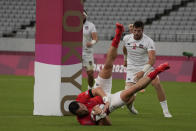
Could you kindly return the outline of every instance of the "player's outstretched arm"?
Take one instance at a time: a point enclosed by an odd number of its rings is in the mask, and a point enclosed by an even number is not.
[[[101,96],[103,98],[105,95],[106,97],[106,94],[101,87],[96,88],[92,89],[92,95],[95,96]]]
[[[109,109],[110,101],[109,96],[108,98],[106,94],[101,87],[96,88],[92,89],[92,95],[95,96],[101,96],[103,99],[103,101],[105,104],[103,111],[105,112]]]

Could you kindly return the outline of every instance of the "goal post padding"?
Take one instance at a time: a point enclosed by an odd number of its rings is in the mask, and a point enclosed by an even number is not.
[[[82,0],[36,0],[36,29],[35,52],[35,70],[34,74],[35,78],[34,91],[34,108],[33,115],[44,115],[48,116],[53,115],[55,116],[70,115],[68,109],[68,105],[70,101],[75,99],[76,97],[81,91],[82,75],[81,76],[82,68],[81,58],[82,54],[82,37],[83,21],[82,16],[83,8],[83,4]]]

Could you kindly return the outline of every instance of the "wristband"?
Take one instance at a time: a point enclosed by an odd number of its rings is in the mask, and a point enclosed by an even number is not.
[[[147,72],[152,66],[150,64],[146,64],[142,70],[143,72]]]
[[[96,44],[96,40],[92,40],[91,43],[92,45]]]

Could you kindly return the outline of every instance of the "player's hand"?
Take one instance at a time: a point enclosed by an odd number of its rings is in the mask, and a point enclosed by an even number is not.
[[[123,67],[127,67],[127,61],[124,61],[123,65],[125,66]]]
[[[144,73],[145,72],[141,71],[135,74],[134,82],[135,81],[136,82],[141,78],[143,77]]]
[[[108,113],[107,112],[109,108],[110,102],[106,102],[103,110],[104,113]]]
[[[94,115],[99,115],[103,113],[104,111],[97,105],[93,107]]]
[[[91,42],[87,42],[86,45],[88,47],[92,47],[92,43]]]

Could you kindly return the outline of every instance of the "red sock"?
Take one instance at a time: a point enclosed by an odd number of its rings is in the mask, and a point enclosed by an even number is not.
[[[156,70],[153,71],[148,74],[148,76],[151,80],[155,79],[159,72]]]
[[[114,38],[113,37],[112,45],[113,47],[118,48],[119,42],[120,44],[121,34],[116,34]]]
[[[120,42],[121,37],[124,30],[124,28],[122,24],[118,23],[116,23],[116,32],[115,37],[114,37],[111,45],[116,48],[118,48],[118,46]]]

